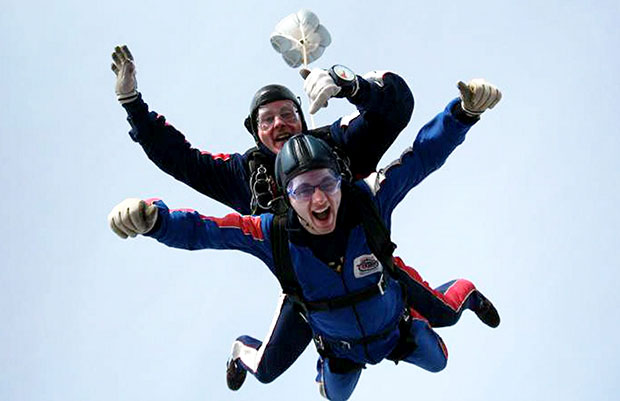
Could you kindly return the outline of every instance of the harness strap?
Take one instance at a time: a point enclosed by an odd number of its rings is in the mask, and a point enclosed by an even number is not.
[[[271,240],[272,244],[272,252],[274,260],[275,274],[281,285],[283,292],[288,295],[293,302],[300,305],[304,305],[300,287],[292,265],[289,247],[288,234],[286,230],[287,214],[283,213],[275,215],[273,219]]]
[[[397,365],[399,361],[403,360],[413,352],[417,348],[417,344],[410,334],[412,319],[408,310],[406,310],[399,324],[400,336],[399,340],[396,346],[385,359],[393,361]]]
[[[324,300],[316,301],[304,301],[305,306],[308,311],[319,311],[332,310],[347,307],[354,305],[378,295],[383,295],[387,284],[383,274],[376,286],[367,287],[367,288],[341,296]]]
[[[379,211],[376,205],[368,195],[356,186],[352,184],[351,189],[353,195],[356,200],[355,204],[358,209],[360,217],[362,215],[362,223],[364,231],[369,247],[384,267],[390,276],[396,279],[395,270],[393,263],[393,253],[396,246],[391,240],[390,233],[382,219]]]
[[[381,340],[387,337],[398,327],[400,328],[401,336],[402,336],[404,325],[408,327],[406,310],[395,323],[390,325],[385,329],[378,333],[356,339],[336,340],[327,338],[318,334],[313,337],[315,344],[321,355],[326,356],[332,355],[331,349],[333,346],[337,346],[350,349],[354,346],[361,345],[367,345],[373,342]]]

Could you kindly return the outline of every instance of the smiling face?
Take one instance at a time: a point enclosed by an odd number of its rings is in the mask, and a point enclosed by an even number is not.
[[[290,100],[279,100],[261,106],[258,110],[257,117],[258,138],[267,148],[275,154],[279,153],[286,140],[295,134],[300,133],[302,129],[302,124],[300,119],[294,102]]]
[[[340,178],[330,169],[324,168],[304,172],[291,180],[287,187],[287,191],[289,195],[289,200],[301,223],[308,232],[315,235],[324,235],[330,233],[335,230],[338,211],[341,200]]]

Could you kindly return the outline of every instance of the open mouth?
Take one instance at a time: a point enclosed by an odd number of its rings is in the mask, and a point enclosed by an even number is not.
[[[283,143],[287,141],[291,136],[290,132],[285,134],[282,134],[275,137],[274,142],[277,143]]]
[[[313,211],[312,214],[314,218],[320,221],[322,221],[327,220],[330,214],[330,207],[328,207],[324,210],[319,212]]]

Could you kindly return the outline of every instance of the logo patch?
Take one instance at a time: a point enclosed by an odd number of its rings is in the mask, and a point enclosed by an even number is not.
[[[362,255],[354,259],[354,275],[356,278],[360,278],[368,276],[368,275],[383,271],[383,267],[376,257],[372,253],[367,255]]]

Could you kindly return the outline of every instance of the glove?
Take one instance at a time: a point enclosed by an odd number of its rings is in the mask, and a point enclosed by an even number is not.
[[[467,83],[460,81],[456,84],[460,92],[461,106],[464,112],[472,117],[481,115],[486,109],[491,109],[501,100],[502,94],[498,88],[482,79],[473,79]]]
[[[122,104],[128,103],[135,100],[138,96],[136,75],[135,66],[132,55],[127,46],[123,45],[124,46],[116,46],[112,55],[113,62],[111,67],[117,78],[115,88],[118,101]]]
[[[122,238],[132,237],[149,232],[154,226],[157,220],[158,214],[156,205],[149,205],[143,200],[135,198],[128,198],[123,201],[114,207],[108,216],[108,220],[111,230]]]
[[[321,107],[327,107],[328,100],[338,94],[341,90],[326,70],[315,68],[310,73],[305,79],[304,85],[304,89],[310,101],[309,114],[315,114]]]

